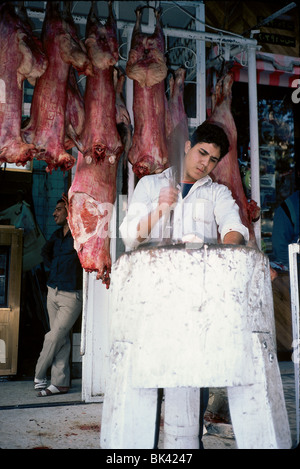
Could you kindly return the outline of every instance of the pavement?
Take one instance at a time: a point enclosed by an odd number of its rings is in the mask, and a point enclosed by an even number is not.
[[[81,391],[81,379],[72,380],[72,387],[68,394],[48,397],[38,398],[37,393],[33,388],[32,380],[14,380],[0,377],[0,449],[100,449],[100,437],[103,402],[91,403],[82,402]],[[206,423],[206,432],[203,437],[204,449],[237,449],[234,433],[230,421],[225,423],[217,419],[210,418]],[[297,447],[296,434],[295,391],[294,376],[294,363],[290,362],[279,362],[285,396],[293,443],[293,448]],[[159,443],[159,448],[163,448],[162,434]]]

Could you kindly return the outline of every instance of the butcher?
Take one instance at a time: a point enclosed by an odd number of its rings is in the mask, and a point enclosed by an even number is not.
[[[194,242],[217,243],[219,238],[223,244],[240,245],[249,241],[249,232],[247,227],[243,225],[239,215],[239,207],[233,198],[230,190],[224,185],[212,181],[210,174],[224,156],[229,152],[229,141],[223,129],[216,124],[205,122],[195,130],[190,140],[186,140],[182,179],[179,185],[174,185],[172,174],[174,168],[168,168],[161,173],[142,177],[136,187],[127,214],[120,227],[120,233],[127,248],[133,249],[143,244],[151,242],[165,242],[170,239],[169,225],[168,220],[173,209],[173,238],[180,242]],[[208,404],[209,393],[207,388],[201,388],[200,393],[199,439],[199,448],[203,450],[202,436],[204,420],[204,414]],[[158,403],[162,398],[162,390],[158,390]]]
[[[219,238],[223,244],[243,244],[249,241],[249,230],[241,221],[239,214],[239,208],[230,191],[225,185],[214,182],[209,175],[228,152],[229,144],[227,136],[221,127],[216,124],[205,122],[195,130],[190,140],[186,141],[185,146],[184,167],[181,183],[175,187],[172,181],[172,167],[165,170],[161,173],[145,176],[139,181],[134,191],[128,211],[120,227],[121,236],[127,248],[134,249],[141,244],[149,242],[158,242],[169,238],[168,219],[173,209],[174,213],[173,239],[183,242],[196,241],[202,243],[217,243]]]

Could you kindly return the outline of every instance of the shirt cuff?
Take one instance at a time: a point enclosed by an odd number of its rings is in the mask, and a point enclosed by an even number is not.
[[[248,242],[249,240],[249,230],[244,225],[238,224],[232,224],[234,225],[230,225],[224,226],[220,234],[221,234],[221,241],[223,242],[225,235],[229,232],[235,231],[241,233],[244,238],[245,242]]]

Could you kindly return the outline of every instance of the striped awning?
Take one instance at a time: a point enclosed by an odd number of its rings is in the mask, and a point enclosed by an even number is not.
[[[300,58],[268,53],[257,52],[256,58],[257,62],[257,84],[274,86],[295,88],[299,87],[300,72]],[[248,82],[248,72],[247,67],[241,65],[242,60],[236,62],[233,68],[235,81],[244,82]]]

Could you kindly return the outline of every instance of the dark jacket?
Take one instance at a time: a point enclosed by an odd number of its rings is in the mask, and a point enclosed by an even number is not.
[[[82,290],[82,268],[76,251],[74,248],[74,241],[70,231],[70,229],[64,237],[63,235],[63,228],[60,228],[55,231],[42,249],[42,254],[45,266],[50,269],[47,285],[53,288],[58,288],[58,290],[69,291]]]

